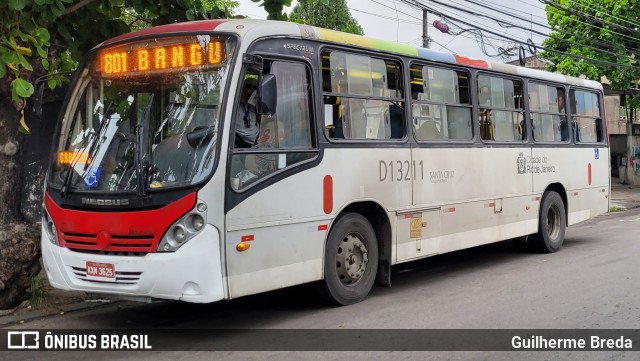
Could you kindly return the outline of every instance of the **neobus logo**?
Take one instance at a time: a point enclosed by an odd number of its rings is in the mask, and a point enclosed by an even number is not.
[[[125,198],[117,199],[105,199],[87,198],[83,198],[85,197],[81,198],[82,204],[90,205],[107,206],[122,206],[129,205],[129,199]]]

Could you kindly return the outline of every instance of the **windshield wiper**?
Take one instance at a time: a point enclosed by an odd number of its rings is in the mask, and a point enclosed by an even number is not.
[[[144,139],[144,125],[137,125],[136,128],[135,160],[135,163],[137,178],[138,197],[145,198],[147,197],[146,191],[146,187],[148,178],[148,160],[143,160],[144,154],[144,149],[143,145]]]
[[[62,188],[60,190],[60,198],[64,198],[71,183],[73,175],[73,170],[72,166],[69,166],[63,184]]]

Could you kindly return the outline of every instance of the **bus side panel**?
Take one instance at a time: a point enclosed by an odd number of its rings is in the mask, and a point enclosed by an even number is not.
[[[398,242],[398,262],[475,246],[533,233],[537,230],[537,212],[536,201],[532,191],[532,175],[522,168],[523,160],[531,156],[531,147],[513,147],[477,148],[413,148],[413,162],[417,165],[418,175],[414,181],[413,203],[415,207],[425,209],[421,217],[430,218],[438,217],[437,221],[427,221],[421,234],[414,229],[414,237],[410,237],[410,233],[402,229],[411,227],[409,221],[402,222],[403,217],[399,217]]]
[[[596,145],[592,147],[574,147],[550,148],[534,147],[531,168],[534,178],[534,190],[541,195],[550,183],[560,183],[565,188],[567,197],[568,224],[571,225],[588,219],[608,211],[608,200],[610,179],[609,174],[609,151],[606,146]]]
[[[349,204],[359,201],[374,201],[387,209],[405,207],[411,203],[411,181],[390,181],[391,173],[387,174],[386,182],[380,180],[380,160],[410,160],[410,148],[379,149],[375,148],[358,149],[352,148],[326,148],[321,163],[317,167],[294,174],[252,195],[227,213],[227,268],[230,294],[232,298],[323,279],[324,247],[326,238],[336,215]],[[326,192],[324,178],[330,176],[333,184],[332,192]],[[243,241],[251,245],[247,251],[239,252],[235,246]],[[397,180],[401,176],[394,170]]]

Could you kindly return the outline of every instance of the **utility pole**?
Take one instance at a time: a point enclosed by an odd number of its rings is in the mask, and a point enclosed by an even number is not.
[[[426,9],[423,9],[423,33],[422,37],[423,41],[423,47],[425,48],[429,48],[430,46],[430,39],[428,35],[428,22],[427,15],[428,13]]]

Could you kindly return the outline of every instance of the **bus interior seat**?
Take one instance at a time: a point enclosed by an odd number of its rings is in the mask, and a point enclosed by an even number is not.
[[[394,104],[389,107],[391,139],[399,139],[403,138],[404,134],[404,118],[405,120],[404,112],[404,108],[399,105]]]
[[[416,130],[416,135],[419,140],[431,140],[442,139],[442,134],[434,121],[426,121]]]

